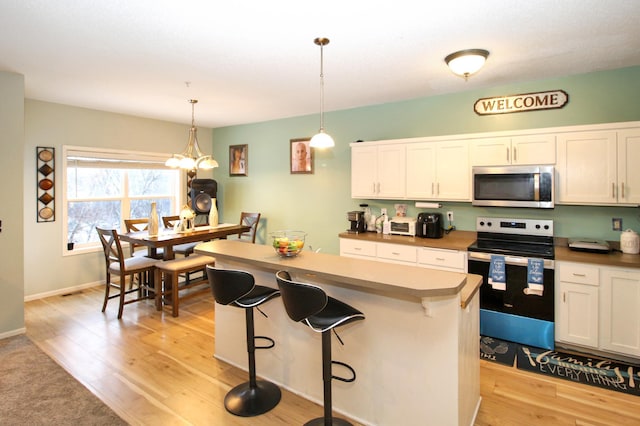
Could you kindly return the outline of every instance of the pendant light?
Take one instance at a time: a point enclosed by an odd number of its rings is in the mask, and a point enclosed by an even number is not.
[[[180,168],[188,170],[206,169],[210,169],[218,167],[218,163],[212,156],[203,154],[200,149],[197,138],[197,128],[195,127],[194,114],[194,107],[198,100],[190,99],[189,101],[192,107],[192,120],[191,127],[189,131],[189,137],[187,146],[181,154],[175,154],[165,162],[166,166],[174,168]]]
[[[324,126],[324,84],[323,61],[323,47],[331,41],[327,38],[319,37],[314,40],[315,44],[320,46],[320,127],[319,132],[310,139],[310,146],[314,148],[325,148],[334,147],[335,143],[333,139],[329,134],[325,133]]]
[[[462,77],[467,80],[469,76],[475,73],[481,69],[489,55],[489,51],[482,49],[466,49],[468,50],[463,50],[452,53],[445,57],[445,61],[453,73]]]

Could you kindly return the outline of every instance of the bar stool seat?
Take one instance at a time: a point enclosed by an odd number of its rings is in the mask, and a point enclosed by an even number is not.
[[[218,269],[207,265],[207,274],[214,299],[217,303],[245,309],[247,350],[248,354],[249,381],[241,384],[230,390],[225,397],[224,403],[227,411],[238,416],[249,417],[260,415],[274,408],[279,402],[281,398],[281,390],[277,385],[265,380],[257,380],[255,364],[255,349],[268,349],[274,347],[275,343],[271,338],[263,336],[255,336],[253,311],[254,307],[266,317],[265,313],[260,310],[259,306],[267,301],[280,295],[280,290],[255,284],[254,276],[244,271]],[[256,338],[268,341],[269,345],[261,346],[255,345]]]
[[[352,425],[347,420],[332,417],[332,403],[331,380],[335,379],[345,382],[353,382],[356,378],[356,373],[352,367],[342,362],[332,360],[331,349],[331,330],[355,321],[362,320],[366,317],[363,313],[349,305],[334,298],[327,296],[323,289],[311,284],[293,281],[287,271],[281,270],[276,273],[276,280],[281,293],[283,304],[288,315],[293,321],[304,323],[314,331],[322,333],[322,360],[324,403],[324,416],[308,421],[304,426],[327,426],[331,425],[344,426]],[[349,370],[352,376],[348,378],[332,375],[332,365],[339,365]],[[336,334],[342,345],[342,339]]]

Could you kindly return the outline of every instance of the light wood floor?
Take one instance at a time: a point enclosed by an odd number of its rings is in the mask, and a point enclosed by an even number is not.
[[[27,302],[25,308],[27,335],[47,353],[129,423],[136,425],[300,425],[311,418],[322,415],[322,407],[284,390],[281,403],[269,413],[253,418],[241,418],[228,414],[222,405],[223,397],[230,388],[246,380],[247,373],[214,359],[214,302],[207,290],[181,301],[180,316],[174,319],[169,313],[157,313],[150,301],[126,305],[122,321],[116,320],[117,302],[111,301],[105,314],[100,312],[103,291],[101,286],[65,296],[58,296]],[[482,402],[476,425],[640,425],[640,398],[584,385],[557,380],[499,365],[481,361],[481,388]],[[310,373],[310,380],[321,380],[320,371]],[[257,370],[259,376],[260,364],[258,351]],[[429,425],[429,419],[424,419],[423,425]]]

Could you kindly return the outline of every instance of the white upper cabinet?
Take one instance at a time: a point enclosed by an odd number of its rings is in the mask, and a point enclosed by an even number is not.
[[[470,201],[470,168],[468,158],[468,141],[447,141],[445,142],[433,142],[413,143],[407,145],[407,176],[406,197],[412,199],[462,201]]]
[[[631,203],[637,204],[640,197],[637,189],[640,185],[640,171],[627,166],[637,164],[640,152],[640,129],[624,131],[589,131],[559,134],[556,171],[557,177],[556,184],[557,204],[588,204],[609,205]]]
[[[404,198],[406,177],[405,172],[405,144],[375,145],[363,144],[352,147],[351,152],[351,188],[352,198]]]
[[[542,134],[540,135],[530,135],[472,139],[470,142],[470,161],[472,166],[494,166],[517,165],[540,165],[555,164],[556,160],[556,137],[552,134]]]
[[[640,204],[640,129],[623,130],[618,132],[618,142],[617,146],[618,150],[618,183],[619,187],[618,200],[621,203],[635,204],[636,205]]]

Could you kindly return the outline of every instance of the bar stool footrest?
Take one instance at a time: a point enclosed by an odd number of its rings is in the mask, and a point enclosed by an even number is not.
[[[331,378],[334,379],[345,382],[349,383],[355,381],[356,379],[356,375],[355,371],[352,367],[345,363],[339,361],[331,360],[331,364],[334,365],[334,364],[339,365],[347,369],[351,372],[352,376],[351,378],[345,378],[340,376],[336,376],[332,374]]]
[[[269,345],[261,346],[255,346],[255,349],[269,349],[274,347],[275,346],[275,342],[272,338],[265,336],[254,336],[254,342],[258,340],[259,339],[265,340],[271,343]]]
[[[252,387],[248,381],[235,387],[226,394],[224,401],[225,408],[231,413],[238,416],[247,417],[256,416],[267,412],[275,407],[279,402],[281,398],[281,391],[278,386],[270,382],[262,380],[256,380],[256,386]]]

